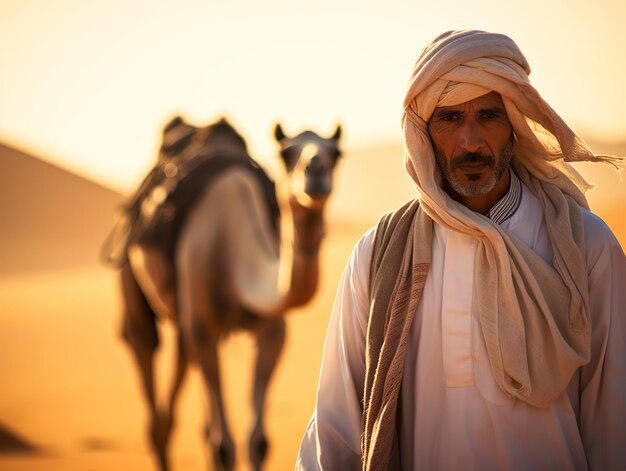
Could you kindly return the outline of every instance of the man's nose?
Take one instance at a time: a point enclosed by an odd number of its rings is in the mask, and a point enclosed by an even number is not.
[[[460,128],[459,131],[459,146],[467,152],[476,152],[483,148],[484,142],[478,125],[471,120],[466,120]]]

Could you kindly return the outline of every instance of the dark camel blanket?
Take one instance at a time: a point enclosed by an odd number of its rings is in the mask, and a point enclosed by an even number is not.
[[[126,249],[130,244],[137,243],[161,250],[168,260],[173,260],[177,238],[188,211],[192,208],[198,197],[221,173],[229,169],[240,168],[251,173],[259,182],[262,189],[268,216],[278,238],[279,234],[279,209],[275,192],[275,186],[261,167],[249,155],[222,150],[214,152],[201,154],[189,160],[170,158],[159,162],[146,177],[135,194],[124,208],[124,212],[103,248],[103,258],[109,263],[118,267],[126,263]]]

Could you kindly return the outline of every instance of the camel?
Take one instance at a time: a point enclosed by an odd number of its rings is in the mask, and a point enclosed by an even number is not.
[[[196,128],[177,118],[167,126],[157,168],[162,168],[161,180],[153,175],[147,179],[129,207],[127,216],[137,225],[138,213],[147,209],[149,222],[160,213],[167,220],[176,219],[163,196],[168,177],[182,172],[196,161],[222,160],[222,169],[206,183],[195,183],[197,194],[181,218],[180,226],[168,246],[159,245],[164,232],[157,226],[151,237],[129,236],[119,263],[123,306],[123,336],[133,354],[140,374],[142,389],[149,411],[149,439],[160,470],[169,470],[168,445],[174,419],[174,407],[189,364],[197,365],[202,374],[210,412],[205,431],[206,447],[216,470],[233,470],[235,465],[235,445],[225,417],[218,362],[218,344],[225,335],[240,328],[251,333],[258,344],[253,391],[254,423],[249,436],[248,455],[253,470],[261,469],[268,450],[264,413],[267,388],[285,341],[285,316],[289,309],[305,305],[313,297],[318,284],[320,247],[324,237],[324,208],[332,190],[333,171],[339,156],[340,125],[329,139],[308,130],[289,138],[278,124],[274,130],[285,172],[277,180],[276,190],[260,168],[248,155],[245,142],[230,124],[223,119],[204,128]],[[153,372],[154,354],[159,342],[158,327],[160,319],[174,321],[178,331],[177,365],[165,407],[160,407],[156,398]],[[192,175],[201,165],[192,165],[187,174]],[[184,188],[187,184],[184,175],[177,184]]]

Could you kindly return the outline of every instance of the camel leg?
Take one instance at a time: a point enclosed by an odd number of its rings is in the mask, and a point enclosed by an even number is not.
[[[201,322],[196,320],[193,324],[191,336],[192,342],[193,356],[199,367],[203,376],[207,399],[210,409],[210,415],[207,419],[205,434],[209,455],[212,459],[216,470],[225,471],[233,471],[235,464],[235,445],[226,420],[225,407],[222,392],[218,353],[218,336],[213,333]]]
[[[215,192],[219,185],[219,178],[199,199],[194,208],[188,212],[185,223],[181,229],[175,259],[179,315],[179,324],[182,330],[188,355],[199,368],[203,378],[208,407],[210,411],[205,430],[208,454],[213,461],[216,470],[232,471],[235,466],[235,445],[227,423],[221,383],[218,353],[218,343],[222,334],[218,315],[226,307],[220,302],[219,286],[224,288],[228,265],[222,265],[220,261],[225,251],[221,237],[224,226],[221,219],[229,204],[229,198],[216,198]]]
[[[260,329],[256,331],[257,339],[257,354],[253,398],[253,406],[255,417],[254,425],[249,440],[249,455],[252,468],[256,471],[261,469],[268,450],[268,443],[264,426],[264,412],[266,395],[269,383],[283,348],[285,339],[285,320],[281,317],[263,323]]]
[[[158,409],[154,381],[154,355],[159,343],[158,334],[155,315],[146,300],[128,264],[125,264],[121,269],[122,302],[124,306],[123,315],[123,329],[122,336],[130,348],[140,374],[142,392],[148,407],[149,419],[149,426],[148,435],[160,469],[165,470],[169,469],[168,461],[166,453],[166,438],[168,434],[164,429],[165,424]]]
[[[164,434],[165,446],[167,446],[172,429],[175,422],[175,407],[188,367],[189,362],[187,352],[183,340],[182,333],[179,331],[177,338],[177,353],[175,374],[170,389],[167,413],[163,416],[164,428]]]
[[[230,471],[234,469],[235,457],[235,446],[226,421],[225,408],[222,393],[218,353],[219,331],[214,324],[210,306],[213,306],[210,291],[205,288],[213,285],[205,279],[205,275],[190,268],[188,257],[180,257],[179,279],[180,309],[179,324],[183,340],[182,345],[187,355],[199,368],[203,378],[203,383],[210,413],[206,423],[205,435],[209,455],[214,463],[214,469],[222,471]]]

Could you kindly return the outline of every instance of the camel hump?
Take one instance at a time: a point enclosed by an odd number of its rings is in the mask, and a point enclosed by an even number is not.
[[[272,219],[272,225],[278,234],[278,212],[274,184],[263,170],[248,154],[245,140],[225,118],[205,127],[196,127],[184,121],[182,117],[176,116],[165,125],[158,160],[121,212],[101,250],[101,258],[104,263],[118,268],[127,260],[126,251],[131,243],[146,244],[159,247],[172,255],[178,233],[187,212],[196,200],[201,191],[226,169],[235,166],[248,169],[261,184],[265,201]]]
[[[194,126],[185,123],[181,117],[177,116],[166,125],[163,131],[163,134],[161,146],[159,154],[159,160],[161,160],[173,157],[181,153],[191,142],[193,137],[197,130]]]

